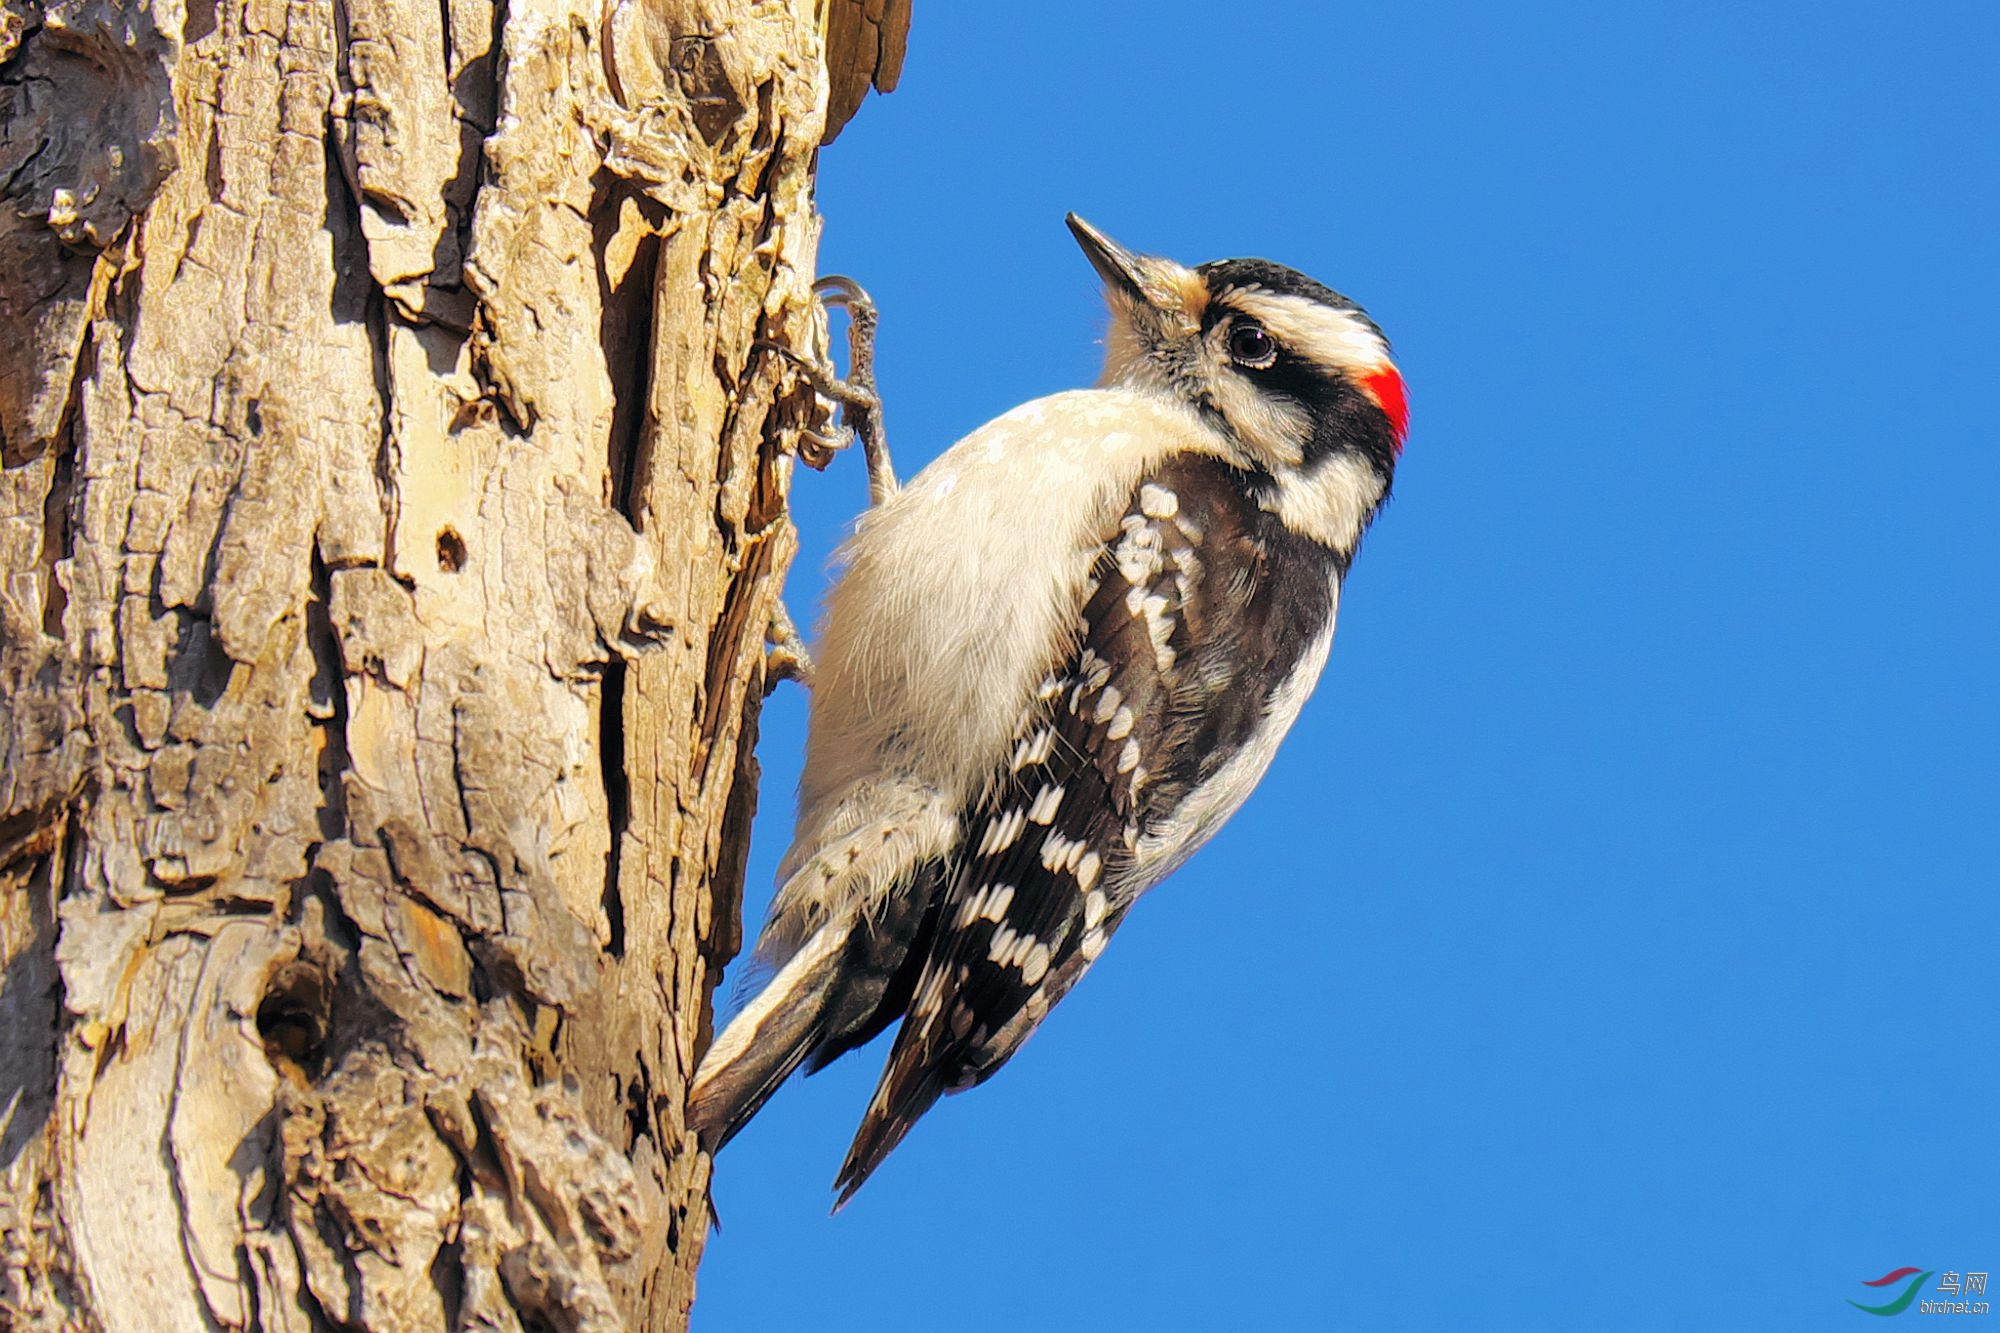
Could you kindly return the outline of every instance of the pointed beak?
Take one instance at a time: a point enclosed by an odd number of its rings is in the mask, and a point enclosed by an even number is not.
[[[1170,260],[1139,254],[1120,246],[1073,212],[1065,217],[1069,228],[1111,293],[1122,295],[1138,306],[1151,308],[1185,333],[1207,299],[1205,287],[1197,275]]]
[[[1073,212],[1066,215],[1066,222],[1086,256],[1107,286],[1143,303],[1157,304],[1149,293],[1143,258],[1119,245]]]

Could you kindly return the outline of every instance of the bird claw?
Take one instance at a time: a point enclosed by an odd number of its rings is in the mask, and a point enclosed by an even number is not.
[[[775,353],[791,363],[796,373],[820,395],[842,408],[853,408],[864,412],[879,410],[881,400],[871,387],[865,387],[850,379],[842,380],[830,366],[803,355],[789,347],[770,339],[756,339],[755,346]]]
[[[774,604],[766,631],[766,695],[770,693],[780,681],[791,679],[811,689],[814,665],[801,636],[784,603],[780,600]]]
[[[835,454],[858,440],[862,445],[870,482],[871,502],[880,503],[898,490],[882,424],[882,404],[874,379],[874,343],[880,316],[875,305],[858,283],[841,275],[829,275],[814,283],[813,292],[826,310],[843,309],[848,315],[849,374],[843,379],[830,363],[802,355],[788,347],[762,338],[756,344],[785,358],[816,393],[839,408],[840,422],[834,434],[800,431],[798,457],[816,470],[824,470]]]
[[[797,456],[809,467],[816,471],[824,471],[831,463],[836,454],[852,445],[856,437],[852,429],[844,426],[836,426],[827,434],[801,429],[798,433]]]

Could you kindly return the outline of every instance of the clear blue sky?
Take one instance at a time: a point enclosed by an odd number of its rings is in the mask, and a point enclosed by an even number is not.
[[[1096,280],[1061,224],[1073,208],[1125,243],[1188,261],[1263,254],[1360,299],[1391,335],[1410,385],[1413,432],[1391,504],[1355,565],[1328,674],[1256,796],[1206,850],[1140,906],[1095,970],[996,1080],[937,1107],[842,1215],[828,1218],[829,1185],[882,1063],[881,1044],[784,1090],[717,1163],[722,1222],[701,1273],[695,1330],[1867,1329],[1889,1271],[2000,1269],[2000,554],[2000,10],[1989,4],[918,4],[902,89],[870,104],[822,159],[823,269],[857,275],[884,307],[881,362],[893,448],[906,473],[1014,403],[1094,379],[1103,317]],[[788,686],[768,710],[748,912],[760,918],[790,826],[805,701]],[[866,500],[858,456],[796,486],[804,546],[789,596],[809,619],[832,545]]]

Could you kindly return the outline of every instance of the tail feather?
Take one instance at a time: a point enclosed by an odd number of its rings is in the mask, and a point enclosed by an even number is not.
[[[690,1095],[689,1119],[704,1149],[718,1152],[749,1120],[824,1038],[828,1004],[834,991],[849,933],[847,924],[833,924],[818,930],[712,1044],[696,1071]]]
[[[942,1070],[929,1059],[921,1043],[907,1041],[911,1030],[906,1026],[899,1036],[881,1080],[834,1183],[838,1196],[833,1210],[838,1213],[903,1139],[914,1125],[947,1090]]]
[[[806,1073],[816,1073],[837,1058],[872,1041],[905,1013],[937,928],[942,899],[937,886],[942,868],[933,862],[916,870],[907,889],[895,895],[875,918],[863,917],[856,925],[847,954],[848,978],[842,994],[829,1005],[826,1037],[808,1058]]]
[[[933,863],[915,868],[908,883],[871,912],[862,912],[818,928],[725,1028],[698,1065],[690,1098],[690,1118],[704,1147],[713,1152],[724,1146],[802,1064],[811,1073],[880,1033],[905,1010],[939,913],[934,887],[940,869]]]

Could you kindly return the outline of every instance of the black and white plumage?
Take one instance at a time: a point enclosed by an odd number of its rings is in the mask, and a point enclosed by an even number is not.
[[[1105,281],[1112,317],[1100,387],[1033,401],[978,430],[863,517],[847,547],[820,644],[798,827],[758,952],[779,970],[704,1056],[694,1083],[691,1120],[711,1150],[727,1141],[797,1066],[816,1068],[901,1021],[885,1070],[836,1185],[847,1199],[942,1093],[974,1085],[998,1070],[1097,957],[1135,901],[1199,848],[1249,795],[1320,674],[1331,641],[1341,582],[1366,527],[1387,496],[1405,430],[1402,384],[1379,330],[1353,303],[1294,271],[1256,259],[1188,267],[1123,250],[1074,217],[1070,225]]]

